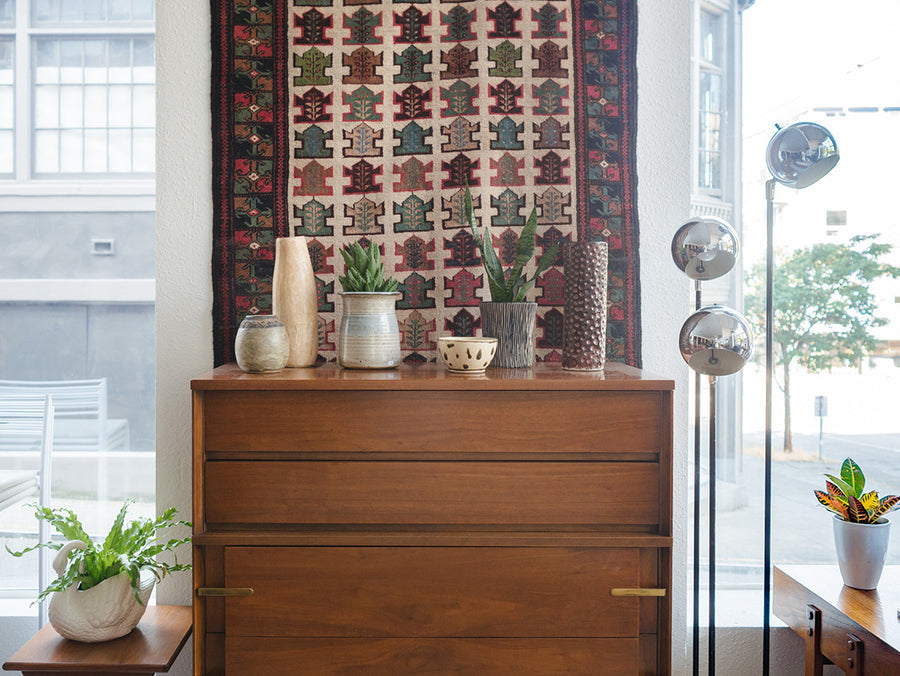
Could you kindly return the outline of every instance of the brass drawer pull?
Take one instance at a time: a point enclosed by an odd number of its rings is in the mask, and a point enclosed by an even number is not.
[[[664,597],[666,594],[666,588],[612,588],[610,591],[610,595],[614,597]]]
[[[246,588],[208,587],[199,587],[196,591],[198,597],[223,597],[250,596],[255,592],[252,588]]]

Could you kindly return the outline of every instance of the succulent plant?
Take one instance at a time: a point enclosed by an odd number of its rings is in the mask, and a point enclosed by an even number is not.
[[[900,504],[900,496],[890,495],[879,499],[876,490],[864,493],[865,477],[859,465],[850,458],[846,458],[842,465],[840,478],[826,473],[826,491],[816,490],[814,492],[819,502],[829,511],[837,515],[845,521],[854,523],[871,524],[876,522]]]
[[[559,242],[554,243],[541,257],[537,264],[537,269],[529,279],[524,272],[524,266],[531,260],[535,249],[537,222],[537,213],[534,207],[516,243],[516,253],[513,265],[508,271],[504,270],[491,240],[487,225],[484,229],[484,237],[479,233],[475,217],[471,194],[467,186],[465,196],[465,214],[471,229],[474,240],[481,253],[483,266],[487,276],[492,302],[524,302],[527,293],[535,283],[539,275],[551,267],[558,254]]]
[[[384,276],[384,266],[380,257],[379,247],[374,243],[370,243],[367,247],[363,247],[359,242],[354,242],[340,250],[346,266],[345,270],[346,274],[338,277],[344,292],[397,292],[398,284],[395,279]]]

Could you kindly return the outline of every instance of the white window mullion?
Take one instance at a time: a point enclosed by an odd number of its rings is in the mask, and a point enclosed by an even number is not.
[[[14,63],[15,93],[15,130],[14,134],[15,152],[15,176],[17,181],[28,181],[32,175],[31,157],[33,150],[32,133],[33,123],[31,115],[31,48],[29,31],[30,11],[30,0],[18,0],[15,13],[16,34]]]

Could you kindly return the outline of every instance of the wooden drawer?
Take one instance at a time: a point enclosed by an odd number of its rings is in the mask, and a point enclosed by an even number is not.
[[[208,461],[205,467],[205,510],[207,524],[424,524],[579,525],[655,526],[659,521],[659,466],[654,463],[535,462],[253,461]]]
[[[547,453],[578,452],[657,455],[661,445],[661,396],[658,392],[526,391],[451,391],[423,392],[389,391],[220,391],[204,393],[204,444],[206,452],[368,452]]]
[[[225,599],[225,632],[227,637],[466,638],[623,638],[639,636],[639,599],[610,596],[611,588],[640,586],[640,549],[626,548],[446,547],[225,547],[225,586],[254,589],[252,596]]]
[[[484,676],[506,676],[510,674],[545,676],[632,676],[639,673],[639,647],[637,639],[352,639],[327,638],[317,639],[228,637],[225,643],[226,673],[242,676],[270,676],[280,674],[322,676],[334,674],[353,674],[369,676],[443,676],[451,673]]]

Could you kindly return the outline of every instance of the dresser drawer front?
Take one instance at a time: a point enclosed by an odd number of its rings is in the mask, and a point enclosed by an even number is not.
[[[206,520],[208,525],[223,524],[421,524],[589,525],[610,524],[633,526],[656,526],[659,516],[658,465],[654,463],[524,462],[471,462],[209,461],[205,469]]]
[[[661,441],[661,396],[659,392],[522,391],[427,391],[280,391],[264,392],[226,391],[205,393],[204,414],[205,450],[215,452],[361,452],[544,453],[573,452],[658,454]]]
[[[480,676],[506,676],[510,674],[546,676],[633,676],[639,672],[639,647],[637,639],[463,639],[445,638],[355,639],[325,638],[317,639],[228,637],[226,641],[226,673],[242,676],[271,676],[275,674],[322,676],[333,674],[355,674],[369,676],[411,676],[457,674],[476,674]]]
[[[610,596],[611,588],[639,586],[639,550],[627,548],[429,547],[226,547],[225,552],[225,582],[227,587],[251,587],[252,596],[225,599],[225,630],[227,636],[364,637],[402,637],[511,638],[544,637],[592,638],[636,637],[639,632],[639,599]]]

